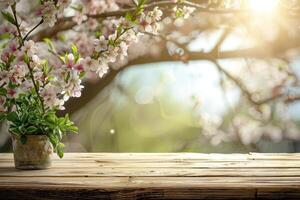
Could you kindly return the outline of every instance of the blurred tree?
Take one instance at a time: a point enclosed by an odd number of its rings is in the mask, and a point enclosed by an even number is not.
[[[83,108],[88,110],[89,104],[100,93],[112,94],[104,90],[110,85],[114,85],[114,90],[124,91],[124,86],[121,90],[117,80],[121,73],[135,65],[141,67],[145,64],[175,61],[183,63],[189,63],[193,61],[207,61],[211,63],[210,67],[215,67],[220,75],[220,85],[226,94],[228,87],[235,87],[239,89],[241,96],[239,103],[235,105],[223,116],[222,120],[215,122],[200,116],[201,126],[184,128],[182,132],[191,132],[190,137],[183,146],[177,149],[167,147],[157,150],[172,151],[193,149],[195,138],[201,131],[213,144],[217,144],[234,140],[255,150],[261,138],[266,138],[276,141],[284,139],[299,140],[299,133],[297,123],[286,114],[291,104],[300,100],[299,80],[299,51],[300,43],[299,24],[300,2],[291,0],[285,1],[215,0],[200,0],[180,1],[166,0],[152,1],[148,0],[144,10],[149,10],[159,5],[164,8],[164,19],[160,22],[161,28],[159,34],[150,34],[145,32],[142,40],[130,47],[129,57],[110,66],[110,72],[101,80],[93,77],[85,81],[85,88],[80,99],[71,99],[66,106],[66,112],[73,113]],[[87,151],[109,150],[116,151],[131,150],[136,143],[120,145],[123,139],[118,136],[118,126],[125,130],[127,123],[128,113],[139,112],[139,108],[126,104],[121,108],[113,107],[115,115],[108,119],[117,122],[110,135],[101,136],[103,140],[112,140],[108,146],[94,147],[91,142],[83,142]],[[80,30],[71,17],[63,17],[53,28],[40,28],[31,38],[36,41],[40,41],[46,38],[63,38],[76,43],[84,52],[90,42],[81,42],[90,39],[83,33],[80,38],[72,38],[70,32]],[[135,9],[134,1],[116,1],[120,8],[116,11],[100,13],[88,16],[93,19],[97,19],[100,24],[111,17],[125,16],[127,12]],[[196,9],[190,18],[183,20],[184,16],[178,8],[183,9],[185,5]],[[148,107],[142,107],[150,110],[148,118],[155,118],[158,105],[156,101],[155,104]],[[96,136],[91,129],[88,134],[90,137],[85,139],[93,141]],[[154,129],[152,126],[140,128],[147,137],[147,131]],[[86,125],[94,119],[86,113]],[[176,131],[182,126],[177,127],[177,122],[170,122]],[[139,149],[150,150],[153,146],[148,147],[142,144]],[[169,102],[173,109],[180,109],[179,105],[173,105]],[[150,120],[145,117],[138,120]],[[140,76],[146,76],[142,72]],[[184,119],[188,116],[180,116]],[[110,127],[102,127],[106,130]],[[162,129],[158,132],[167,131]],[[153,134],[152,130],[148,134]],[[299,149],[296,144],[295,149]]]

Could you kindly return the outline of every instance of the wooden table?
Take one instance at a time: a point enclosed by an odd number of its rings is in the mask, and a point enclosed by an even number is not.
[[[26,200],[31,199],[300,199],[300,154],[259,154],[255,153],[245,154],[204,154],[182,153],[108,153],[67,153],[63,159],[53,157],[53,168],[46,170],[23,171],[14,169],[12,154],[0,154],[0,199],[11,199],[18,198]]]

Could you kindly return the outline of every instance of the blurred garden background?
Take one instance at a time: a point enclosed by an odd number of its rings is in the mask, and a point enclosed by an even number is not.
[[[300,71],[300,40],[299,1],[284,1],[270,0],[245,2],[239,1],[210,1],[206,0],[189,2],[205,6],[208,10],[198,9],[187,19],[165,17],[161,23],[161,35],[144,34],[139,42],[130,47],[128,58],[113,65],[111,71],[102,80],[92,75],[85,82],[85,88],[80,99],[72,99],[61,114],[69,113],[79,128],[79,134],[65,137],[66,152],[217,152],[224,153],[269,152],[298,152],[300,148],[300,89],[299,85]],[[0,133],[0,152],[11,152],[11,140],[5,124],[3,122]],[[88,49],[88,36],[83,33],[79,37],[72,40],[83,54]],[[116,1],[119,7],[131,6],[132,1]],[[67,32],[56,32],[56,37],[64,38]]]

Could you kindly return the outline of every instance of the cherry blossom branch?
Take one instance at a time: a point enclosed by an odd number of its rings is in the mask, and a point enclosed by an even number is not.
[[[35,91],[41,104],[41,106],[44,113],[45,111],[44,103],[39,93],[39,90],[37,85],[35,81],[33,71],[30,65],[30,62],[26,63],[29,70],[30,76],[31,79],[34,86]]]
[[[201,3],[206,2],[204,1],[200,1],[199,3],[195,3],[188,1],[184,1],[176,2],[172,0],[164,0],[162,1],[157,1],[147,4],[144,5],[144,11],[147,11],[151,10],[156,7],[165,8],[170,8],[174,6],[180,5],[185,6],[190,6],[196,8],[197,13],[198,12],[205,12],[219,14],[225,14],[242,12],[242,10],[227,9],[225,10],[218,9],[208,8],[200,4]],[[32,39],[36,41],[41,41],[42,39],[47,37],[50,38],[54,36],[58,33],[64,31],[69,30],[78,25],[77,24],[77,23],[73,21],[73,17],[72,16],[70,17],[66,17],[59,19],[57,23],[51,28],[49,28],[42,30],[31,37],[31,39]],[[136,9],[136,7],[132,7],[130,8],[122,9],[117,11],[113,11],[96,14],[89,14],[85,15],[89,18],[98,19],[103,19],[111,17],[121,17],[126,15],[126,13],[130,12],[134,12]],[[88,20],[86,20],[82,22],[86,22]]]
[[[44,21],[42,18],[38,24],[37,24],[24,36],[23,41],[25,41],[32,32],[41,25],[42,25]]]
[[[20,45],[19,45],[18,49],[21,49],[22,46],[24,46],[24,42],[27,36],[36,28],[41,24],[43,23],[43,20],[41,20],[39,24],[36,26],[23,38],[20,29],[20,24],[19,26],[16,10],[16,3],[14,3],[11,7],[13,14],[15,22],[14,26],[15,25],[16,26],[18,33],[19,41]],[[43,101],[39,93],[39,90],[37,85],[34,79],[33,71],[30,65],[30,61],[28,62],[26,62],[26,64],[28,68],[30,75],[31,80],[34,86],[35,91],[41,104],[41,106],[44,113],[45,111],[45,109]]]

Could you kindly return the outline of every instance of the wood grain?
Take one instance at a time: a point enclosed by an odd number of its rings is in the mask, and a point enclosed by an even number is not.
[[[16,170],[14,167],[12,154],[6,154],[0,153],[0,199],[127,199],[300,199],[300,154],[260,154],[256,153],[242,154],[207,154],[185,153],[72,153],[67,153],[63,159],[53,156],[53,168],[46,170],[38,170],[28,171]]]

